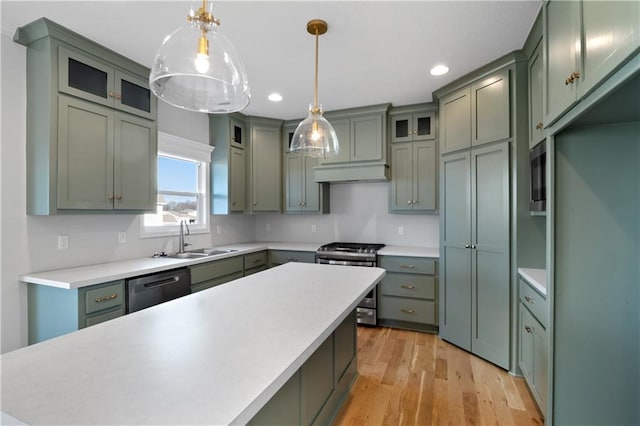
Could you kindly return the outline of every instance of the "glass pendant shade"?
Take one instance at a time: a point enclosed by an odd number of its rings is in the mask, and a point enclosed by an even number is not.
[[[311,157],[323,157],[335,155],[339,154],[339,144],[337,136],[333,127],[323,116],[322,107],[314,110],[311,106],[308,115],[304,120],[300,122],[295,131],[291,142],[290,149],[293,152],[301,152],[304,156]]]
[[[155,56],[149,78],[151,90],[156,96],[174,106],[193,111],[209,113],[228,113],[242,110],[247,107],[250,101],[250,90],[244,66],[236,50],[226,37],[217,31],[218,22],[204,22],[191,18],[181,27],[166,37]]]

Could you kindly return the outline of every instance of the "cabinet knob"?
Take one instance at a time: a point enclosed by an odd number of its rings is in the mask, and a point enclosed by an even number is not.
[[[122,99],[122,95],[120,94],[116,94],[115,97],[117,100],[121,100]]]
[[[412,204],[413,203],[414,204],[418,204],[418,201],[417,200],[413,200]]]
[[[471,249],[476,249],[477,248],[476,245],[471,245]]]
[[[412,309],[401,309],[401,312],[409,314],[412,314],[416,312]]]
[[[111,201],[115,198],[114,197],[113,195],[110,195],[106,198],[109,198],[107,199]]]
[[[543,127],[543,122],[542,124],[541,122],[537,124],[535,128],[539,130],[541,130]]]
[[[533,304],[536,302],[530,298],[531,297],[525,296],[524,298],[526,302],[531,303],[529,304]]]
[[[254,201],[253,204],[253,206],[256,206],[257,204],[258,203]]]
[[[468,243],[467,245],[466,243],[465,248],[471,248],[471,247]]]
[[[116,95],[114,91],[109,91],[108,94],[108,96],[113,98]]]
[[[121,200],[123,198],[122,195],[116,195],[116,200]]]
[[[410,204],[408,205],[412,204],[412,200],[408,200],[407,203],[408,204]]]
[[[525,329],[527,333],[531,333],[532,331],[531,327],[526,325],[525,324]]]

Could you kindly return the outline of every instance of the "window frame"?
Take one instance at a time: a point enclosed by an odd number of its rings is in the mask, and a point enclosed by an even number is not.
[[[162,156],[197,163],[198,178],[197,211],[198,224],[189,225],[190,234],[205,234],[210,233],[209,199],[210,195],[210,173],[211,153],[214,148],[210,145],[158,131],[158,157]],[[140,238],[167,237],[179,235],[179,225],[145,225],[145,214],[140,214],[139,218],[140,228]],[[193,196],[192,192],[162,191],[159,187],[156,194],[173,195],[182,195]]]

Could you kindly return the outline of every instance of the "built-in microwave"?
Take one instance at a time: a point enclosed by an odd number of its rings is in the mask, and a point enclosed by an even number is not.
[[[530,150],[530,211],[541,212],[546,211],[547,190],[546,175],[546,141],[545,140]]]

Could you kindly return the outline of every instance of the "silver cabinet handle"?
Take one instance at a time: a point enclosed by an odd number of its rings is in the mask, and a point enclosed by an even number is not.
[[[477,248],[476,245],[471,245],[471,249],[476,249]]]
[[[524,297],[524,298],[526,302],[531,303],[529,304],[534,304],[535,302],[534,300],[527,296]]]
[[[470,248],[471,247],[468,243],[467,245],[466,243],[465,248]]]
[[[118,296],[117,292],[108,296],[98,297],[95,299],[95,303],[101,303],[110,300],[116,299]]]
[[[525,329],[527,333],[531,333],[532,331],[531,327],[526,325],[525,324]]]
[[[256,206],[257,204],[258,203],[254,201],[253,204],[253,206]]]
[[[401,312],[409,314],[412,314],[416,312],[412,309],[401,309]]]
[[[414,265],[408,264],[400,264],[399,266],[402,268],[410,269],[414,269],[415,267]]]
[[[412,285],[401,285],[401,288],[408,289],[413,289],[416,287]]]
[[[413,201],[409,200],[408,199],[407,204],[411,205],[409,204],[412,204],[412,202]]]

